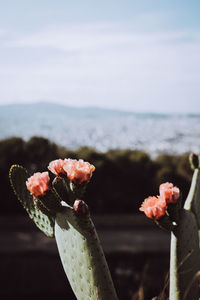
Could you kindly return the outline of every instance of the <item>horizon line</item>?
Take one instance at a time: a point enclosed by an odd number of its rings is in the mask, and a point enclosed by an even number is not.
[[[148,111],[142,110],[124,109],[119,107],[115,108],[113,107],[109,107],[94,105],[72,105],[66,104],[62,102],[47,100],[49,101],[41,100],[37,100],[39,101],[27,102],[18,102],[4,103],[0,103],[0,107],[7,106],[18,106],[23,105],[27,106],[32,105],[41,105],[39,104],[46,105],[50,105],[63,106],[67,108],[80,109],[90,109],[103,110],[117,112],[121,112],[129,114],[134,114],[163,115],[187,115],[195,116],[200,115],[200,112],[188,111],[190,112],[170,111]]]

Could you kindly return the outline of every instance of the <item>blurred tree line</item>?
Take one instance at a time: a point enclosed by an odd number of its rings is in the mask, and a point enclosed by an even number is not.
[[[76,151],[72,151],[63,147],[59,146],[45,138],[41,137],[32,137],[26,143],[22,138],[16,137],[12,137],[0,141],[0,174],[1,204],[0,214],[20,213],[24,215],[24,211],[19,204],[10,186],[8,176],[9,170],[12,164],[19,164],[25,166],[30,173],[46,171],[50,161],[59,158],[70,158],[83,159],[95,165],[96,169],[90,183],[89,184],[84,198],[89,206],[92,213],[138,213],[138,210],[143,200],[150,195],[156,195],[160,184],[167,181],[172,182],[180,188],[184,199],[189,191],[192,174],[188,160],[188,153],[177,155],[162,154],[153,159],[145,152],[127,149],[121,150],[110,150],[105,153],[98,152],[92,148],[86,147],[82,147]]]

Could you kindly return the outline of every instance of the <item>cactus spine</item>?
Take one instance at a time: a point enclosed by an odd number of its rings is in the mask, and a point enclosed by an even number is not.
[[[100,242],[93,224],[91,220],[88,208],[84,202],[80,200],[79,201],[84,204],[75,210],[72,206],[72,202],[76,197],[75,191],[71,188],[72,184],[69,184],[68,180],[59,177],[54,181],[50,189],[44,197],[33,198],[30,194],[26,187],[26,181],[29,176],[26,170],[20,166],[15,165],[11,167],[9,175],[12,187],[19,200],[26,210],[30,217],[41,230],[48,236],[55,237],[63,267],[73,290],[78,300],[117,300],[117,296]],[[86,188],[83,185],[83,190]]]

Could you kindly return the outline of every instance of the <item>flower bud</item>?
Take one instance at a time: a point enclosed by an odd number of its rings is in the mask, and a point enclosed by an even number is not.
[[[89,213],[89,209],[87,205],[84,201],[78,199],[76,200],[75,201],[73,207],[74,210],[76,215],[81,216],[85,215]]]
[[[190,153],[189,158],[190,165],[193,170],[199,167],[199,159],[198,155],[197,155],[194,153]]]

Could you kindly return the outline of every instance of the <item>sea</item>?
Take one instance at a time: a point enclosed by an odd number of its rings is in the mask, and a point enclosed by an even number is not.
[[[26,140],[33,136],[39,136],[47,138],[56,143],[69,149],[75,150],[83,146],[89,146],[100,152],[105,152],[110,149],[126,149],[126,148],[145,151],[154,157],[161,153],[176,154],[181,154],[187,152],[200,152],[200,114],[172,114],[142,113],[130,112],[92,107],[77,108],[51,103],[42,103],[32,104],[13,104],[0,106],[0,139],[16,136],[21,137]]]

